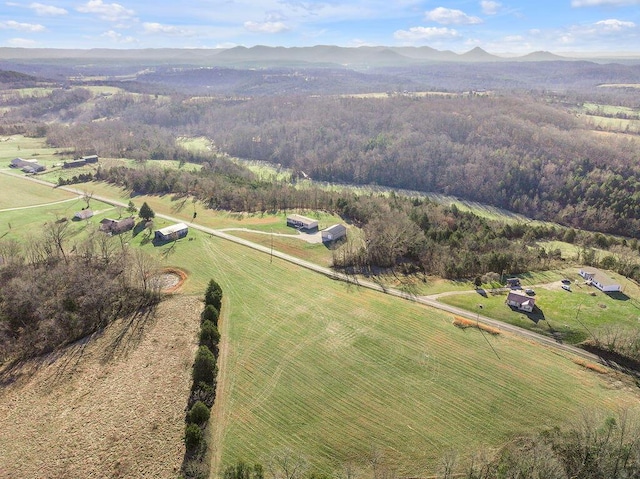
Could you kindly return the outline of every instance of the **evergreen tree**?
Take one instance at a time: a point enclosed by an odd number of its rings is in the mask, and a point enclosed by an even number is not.
[[[155,213],[154,212],[149,206],[146,202],[144,202],[139,211],[139,217],[143,218],[144,220],[148,221],[154,218],[155,217]]]

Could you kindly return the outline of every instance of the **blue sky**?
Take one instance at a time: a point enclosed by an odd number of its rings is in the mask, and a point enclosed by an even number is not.
[[[264,45],[284,47],[322,45],[358,46],[365,45],[407,46],[424,46],[461,53],[478,46],[492,53],[521,54],[541,50],[557,53],[578,52],[619,52],[640,53],[640,0],[489,0],[429,1],[407,0],[266,0],[262,1],[236,0],[198,0],[185,2],[164,0],[68,0],[0,1],[0,47],[98,48],[205,48]]]

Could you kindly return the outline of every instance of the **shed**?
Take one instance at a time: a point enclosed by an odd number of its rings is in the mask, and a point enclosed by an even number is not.
[[[330,242],[335,241],[345,236],[347,232],[347,228],[341,224],[335,224],[321,231],[322,242]]]
[[[99,159],[98,156],[99,155],[91,155],[87,156],[84,156],[81,158],[80,159],[85,161],[85,163],[97,163]]]
[[[532,312],[535,306],[535,299],[526,295],[522,292],[510,291],[507,297],[506,303],[510,306],[514,306],[519,310],[528,312]]]
[[[586,280],[588,284],[592,285],[604,292],[617,292],[621,291],[621,285],[613,280],[611,277],[601,270],[594,268],[590,268],[589,270],[582,269],[578,272]]]
[[[318,229],[318,221],[299,215],[295,214],[287,215],[287,226],[291,226],[297,228],[308,230]]]
[[[188,233],[188,226],[183,223],[178,223],[155,231],[154,240],[161,242],[171,241],[186,237]]]
[[[85,220],[92,217],[95,213],[90,209],[85,209],[75,213],[73,219],[76,220]]]

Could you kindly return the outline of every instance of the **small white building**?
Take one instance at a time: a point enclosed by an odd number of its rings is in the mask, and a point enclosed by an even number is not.
[[[335,224],[321,231],[322,243],[335,241],[347,235],[347,229],[344,225],[340,224]]]
[[[604,292],[617,292],[621,291],[621,285],[615,281],[608,275],[604,272],[595,268],[591,268],[587,269],[580,269],[579,274],[588,282],[586,283],[594,286]]]
[[[171,241],[186,237],[188,233],[188,226],[183,223],[178,223],[155,231],[154,240],[161,242]]]
[[[295,214],[287,215],[287,226],[290,226],[296,228],[308,230],[313,230],[318,228],[318,221],[310,218]]]
[[[528,296],[522,292],[518,291],[510,291],[507,297],[506,301],[507,305],[516,307],[519,310],[528,312],[532,312],[535,306],[535,299]]]

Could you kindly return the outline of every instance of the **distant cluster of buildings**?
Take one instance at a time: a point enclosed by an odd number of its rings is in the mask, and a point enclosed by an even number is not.
[[[287,216],[286,222],[288,226],[294,227],[294,228],[311,232],[318,229],[318,221],[313,219],[296,214],[292,214]],[[320,231],[323,244],[324,243],[329,243],[340,239],[346,236],[347,232],[347,228],[341,224],[335,224]]]
[[[40,164],[34,159],[25,159],[17,157],[10,162],[10,168],[20,169],[23,172],[32,174],[41,172],[46,170],[45,166]],[[85,156],[72,160],[62,162],[62,168],[67,168],[80,167],[88,164],[97,163],[99,160],[98,155],[91,155]]]

